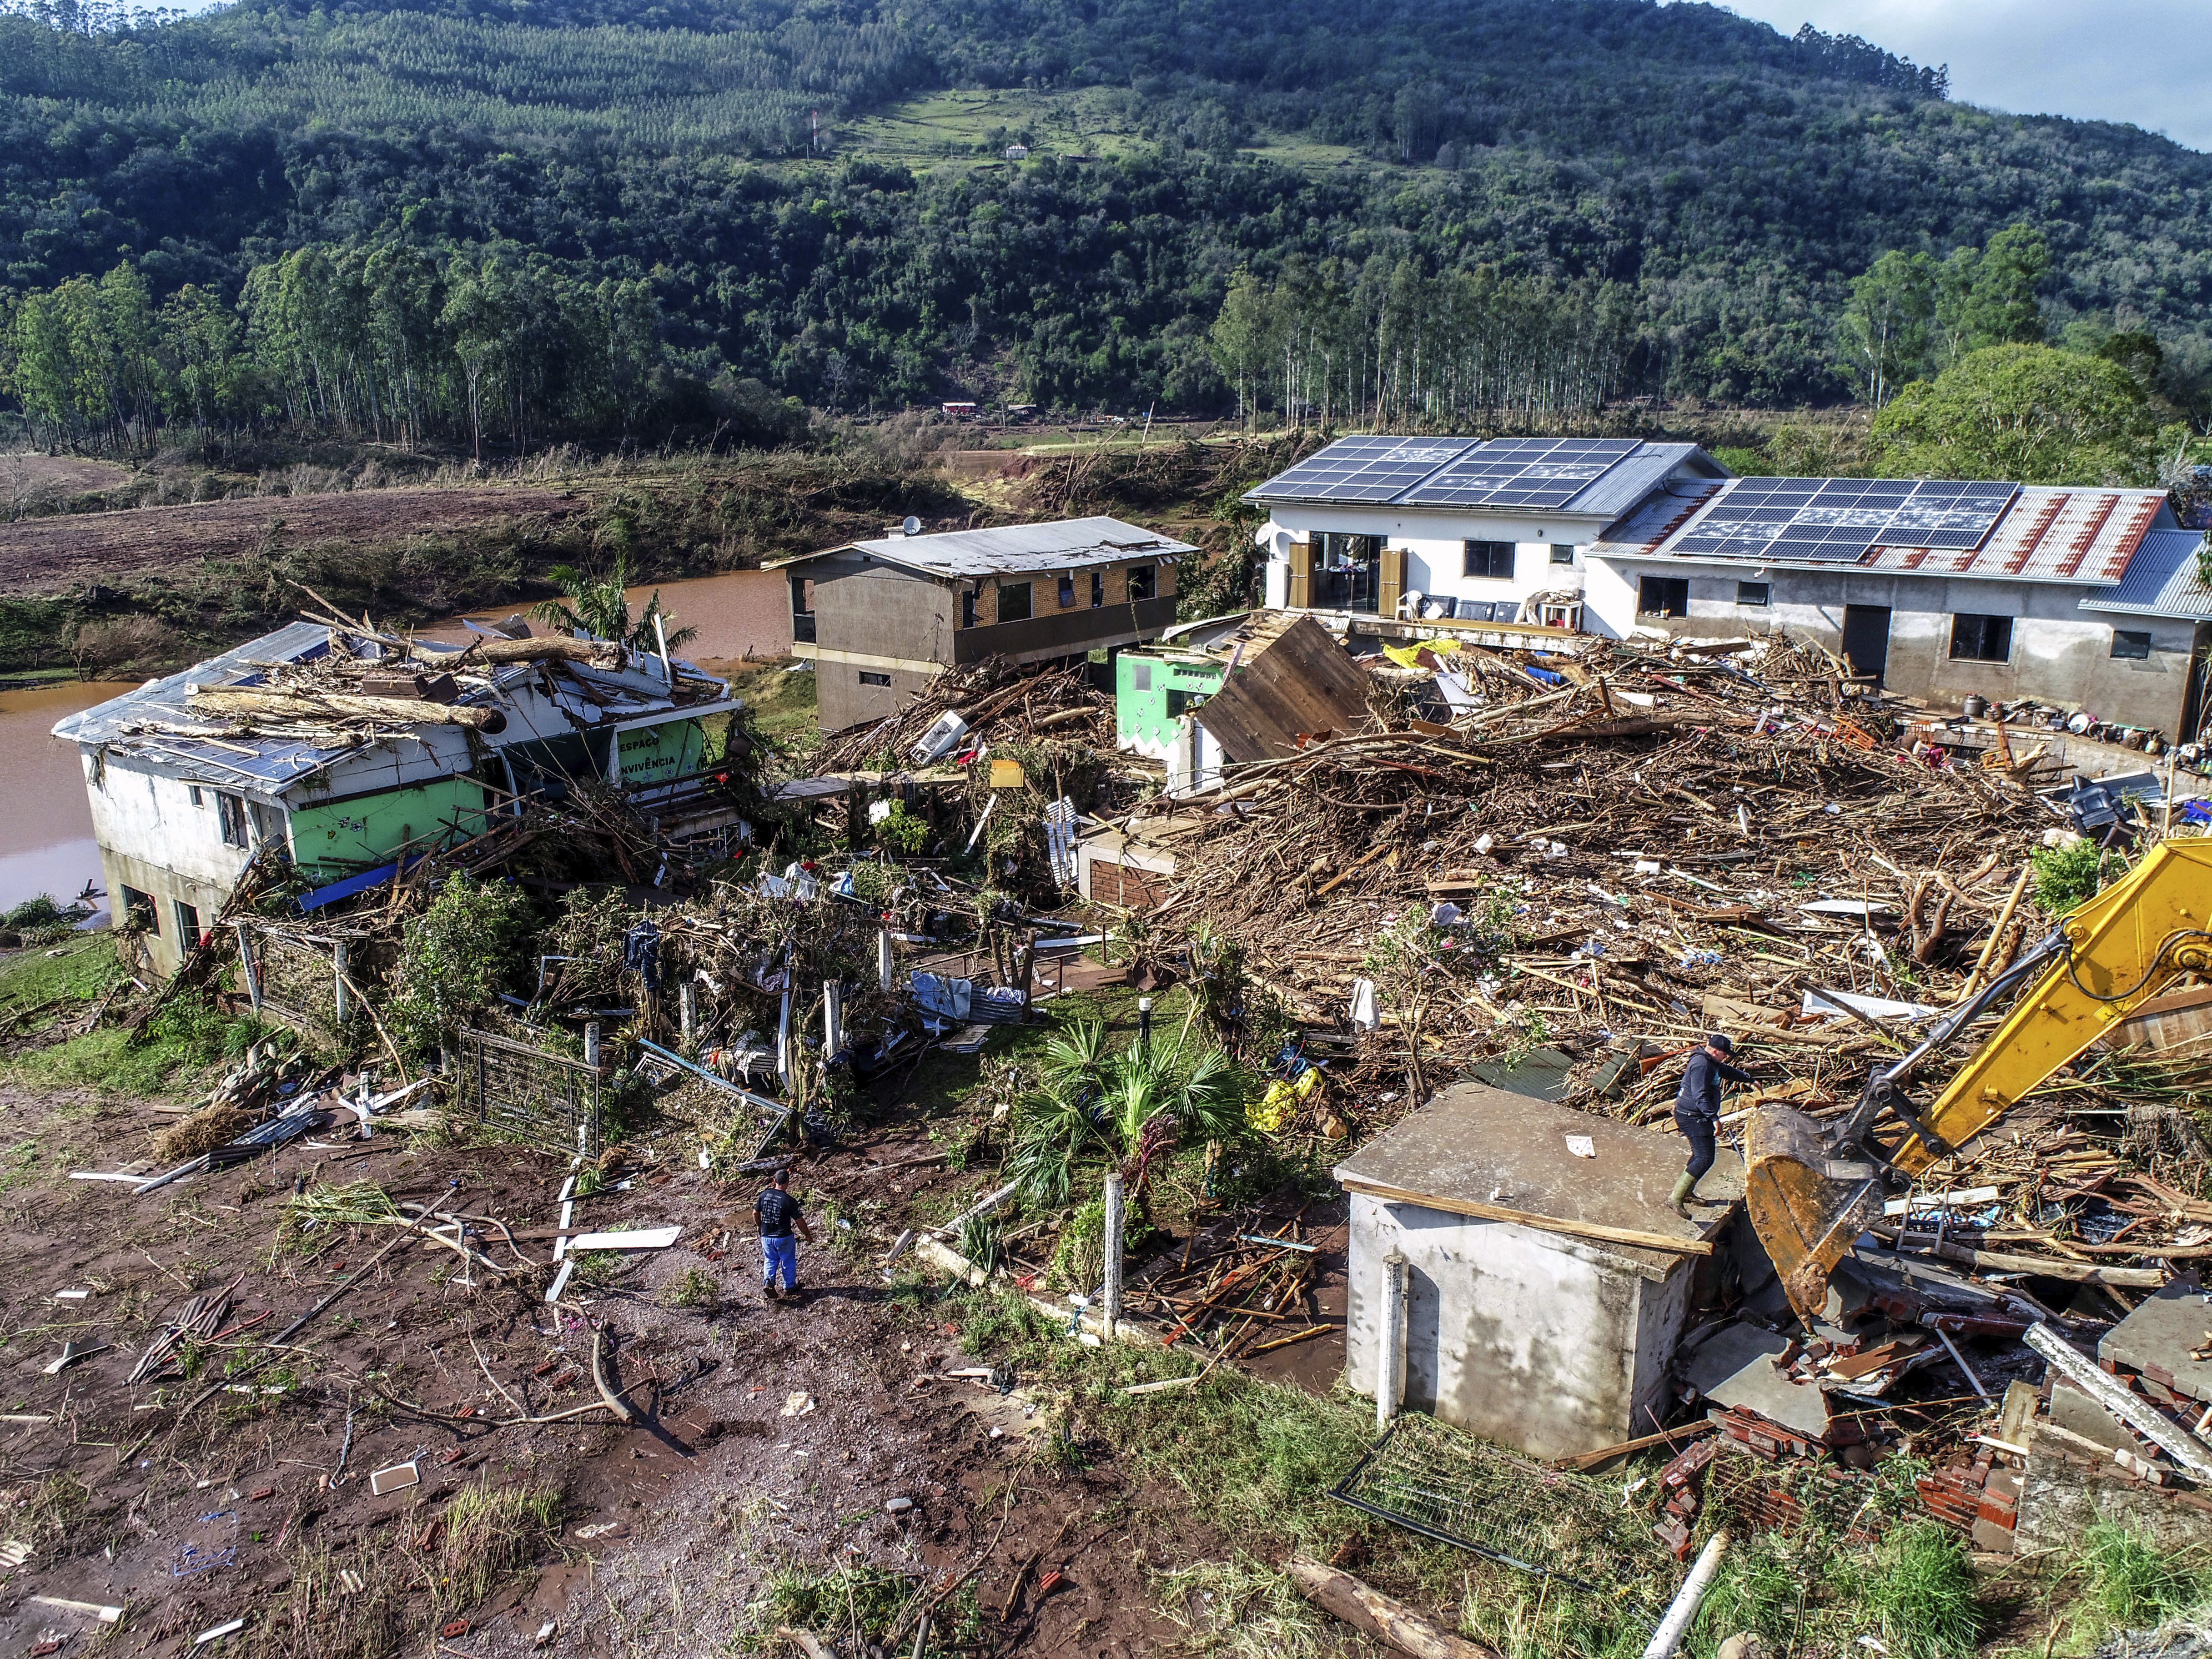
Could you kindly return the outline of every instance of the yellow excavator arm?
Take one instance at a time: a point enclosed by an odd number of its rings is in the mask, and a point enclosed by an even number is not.
[[[1907,1183],[2002,1117],[2013,1105],[2183,973],[2212,971],[2212,838],[2160,842],[2126,876],[2067,915],[2052,933],[1979,994],[1942,1021],[1921,1046],[1870,1080],[1856,1109],[1830,1131],[1786,1107],[1756,1107],[1746,1124],[1747,1203],[1751,1220],[1799,1315],[1810,1322],[1825,1306],[1828,1274],[1881,1212],[1884,1168]],[[2008,1015],[1929,1107],[1915,1106],[1900,1086],[1917,1064],[2003,994],[2027,984]],[[1884,1112],[1902,1126],[1902,1138],[1875,1133]]]

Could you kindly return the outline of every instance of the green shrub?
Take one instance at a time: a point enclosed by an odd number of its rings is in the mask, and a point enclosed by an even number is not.
[[[927,820],[909,811],[902,802],[893,802],[890,811],[876,827],[877,842],[888,852],[898,858],[918,857],[927,849],[933,831]]]
[[[437,890],[427,912],[407,923],[386,1020],[397,1041],[417,1054],[434,1051],[442,1033],[459,1025],[469,1015],[492,1004],[517,976],[535,925],[529,902],[520,890],[503,883],[477,883],[457,872]]]
[[[2121,862],[2086,836],[2064,848],[2038,847],[2030,853],[2037,903],[2048,915],[2063,915],[2094,896],[2102,885],[2108,863]]]

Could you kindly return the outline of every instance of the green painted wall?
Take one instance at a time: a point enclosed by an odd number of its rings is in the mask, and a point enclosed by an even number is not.
[[[1177,736],[1181,718],[1221,686],[1226,664],[1211,659],[1122,651],[1116,658],[1116,710],[1117,743],[1122,748],[1157,757],[1164,756]]]
[[[643,788],[696,773],[704,766],[708,757],[705,734],[698,720],[684,720],[625,731],[620,733],[620,777],[625,788]]]
[[[334,879],[388,862],[409,841],[437,835],[457,840],[480,832],[484,823],[485,794],[472,777],[445,777],[413,787],[358,797],[313,800],[291,810],[289,825],[294,860],[302,872],[314,879]]]

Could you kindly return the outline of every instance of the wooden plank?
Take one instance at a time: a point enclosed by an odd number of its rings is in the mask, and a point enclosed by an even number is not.
[[[1273,639],[1251,647],[1237,669],[1197,712],[1195,718],[1218,743],[1226,759],[1239,764],[1296,753],[1297,737],[1328,732],[1351,733],[1368,723],[1365,676],[1333,637],[1311,617],[1301,617]]]
[[[1346,1191],[1364,1193],[1390,1202],[1408,1203],[1447,1213],[1522,1225],[1539,1231],[1559,1233],[1595,1241],[1686,1255],[1710,1256],[1715,1252],[1712,1243],[1701,1240],[1688,1240],[1668,1235],[1542,1215],[1471,1200],[1420,1193],[1353,1177],[1340,1181]]]

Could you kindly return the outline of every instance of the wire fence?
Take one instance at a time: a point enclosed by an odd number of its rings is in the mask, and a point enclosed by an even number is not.
[[[1647,1504],[1627,1505],[1621,1492],[1583,1476],[1548,1468],[1418,1413],[1401,1416],[1333,1491],[1331,1496],[1376,1517],[1534,1575],[1660,1607],[1668,1600],[1682,1571],[1670,1553],[1652,1536]]]

